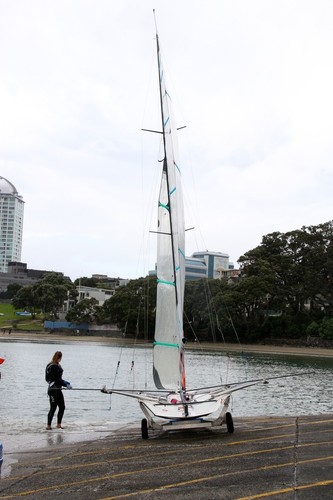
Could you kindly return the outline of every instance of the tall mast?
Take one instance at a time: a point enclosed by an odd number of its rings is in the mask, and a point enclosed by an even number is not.
[[[183,307],[185,263],[184,234],[184,213],[181,182],[181,173],[177,160],[177,134],[172,112],[172,103],[167,90],[160,50],[159,39],[155,19],[157,57],[164,155],[158,207],[157,272],[157,289],[153,371],[156,388],[185,391],[186,387],[184,362],[183,323]]]
[[[168,170],[168,161],[166,143],[166,139],[165,128],[166,124],[170,117],[166,117],[164,113],[163,100],[166,96],[163,95],[162,84],[162,80],[164,77],[161,65],[160,52],[159,38],[158,34],[155,13],[154,9],[154,15],[156,34],[157,59],[158,63],[159,87],[161,118],[162,123],[163,143],[164,152],[163,169],[166,174],[167,183],[168,189],[168,199],[169,213],[171,233],[170,235],[171,239],[173,261],[174,277],[175,283],[177,278],[176,273],[175,252],[173,236],[173,227],[171,215],[170,190]],[[178,298],[177,287],[175,287],[176,301],[178,304]]]

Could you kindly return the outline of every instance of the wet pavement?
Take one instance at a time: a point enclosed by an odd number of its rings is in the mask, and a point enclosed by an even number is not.
[[[100,440],[63,446],[55,445],[51,448],[24,453],[17,456],[18,462],[11,466],[11,474],[0,480],[0,499],[30,498],[36,500],[52,497],[63,499],[119,499],[124,498],[155,499],[255,499],[268,498],[288,500],[333,499],[333,414],[323,416],[299,417],[244,418],[234,419],[235,433],[228,434],[225,427],[211,431],[159,433],[150,433],[149,440],[141,440],[141,429],[130,427],[121,429]]]

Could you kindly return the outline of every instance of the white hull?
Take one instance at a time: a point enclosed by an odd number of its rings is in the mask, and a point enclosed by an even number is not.
[[[211,399],[211,395],[199,395],[199,401],[194,398],[192,402],[179,404],[175,403],[164,403],[153,402],[150,400],[140,399],[140,406],[147,420],[142,422],[145,426],[142,430],[142,437],[148,437],[148,430],[170,431],[203,429],[209,429],[217,426],[221,426],[226,420],[226,415],[228,412],[230,401],[230,395],[221,398]],[[169,395],[167,399],[174,400],[174,395]],[[233,425],[232,430],[228,427],[229,432],[233,432]],[[202,400],[204,396],[208,401]],[[232,422],[231,416],[229,412],[231,421]]]
[[[148,413],[154,417],[166,419],[188,419],[203,418],[221,411],[224,408],[228,408],[230,399],[230,395],[213,399],[209,394],[205,395],[199,395],[196,399],[195,397],[189,402],[176,402],[174,395],[169,395],[165,403],[157,400],[153,401],[143,398],[140,401],[140,405],[142,409],[145,408]],[[147,413],[143,410],[145,414]]]

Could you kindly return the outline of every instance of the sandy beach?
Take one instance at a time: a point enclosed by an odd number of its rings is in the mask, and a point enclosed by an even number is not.
[[[235,352],[258,353],[266,354],[287,355],[311,356],[318,357],[333,357],[333,348],[311,347],[302,347],[285,345],[251,344],[215,343],[201,343],[189,342],[186,347],[189,351],[193,349],[207,351]],[[71,342],[93,342],[101,344],[111,344],[117,346],[122,346],[126,345],[133,346],[134,342],[133,338],[128,338],[105,336],[85,336],[43,332],[39,333],[23,332],[12,332],[11,334],[5,333],[1,333],[0,340],[7,341],[42,342],[52,343]],[[140,339],[135,341],[136,344],[143,346],[151,345]]]

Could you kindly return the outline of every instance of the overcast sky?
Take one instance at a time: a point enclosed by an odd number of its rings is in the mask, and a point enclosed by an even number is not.
[[[158,28],[166,73],[178,126],[186,125],[179,138],[185,197],[186,225],[197,228],[187,234],[186,255],[198,250],[227,252],[235,264],[241,255],[260,244],[263,235],[276,231],[284,232],[333,220],[333,2],[329,0],[74,0],[0,0],[0,175],[11,181],[25,201],[22,260],[29,268],[62,271],[73,279],[98,273],[116,277],[135,278],[144,275],[155,263],[156,236],[148,232],[156,229],[156,191],[158,187],[161,152],[158,134],[142,133],[141,128],[160,129],[154,22],[152,10],[156,9]]]

